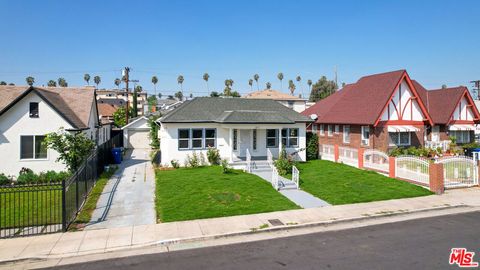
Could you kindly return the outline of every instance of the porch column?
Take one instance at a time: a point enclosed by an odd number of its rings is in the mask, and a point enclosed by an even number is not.
[[[278,157],[280,157],[283,147],[282,133],[282,129],[280,129],[278,130],[279,134],[279,152]]]
[[[229,137],[230,153],[230,161],[232,164],[233,160],[233,130],[231,127],[229,130]]]

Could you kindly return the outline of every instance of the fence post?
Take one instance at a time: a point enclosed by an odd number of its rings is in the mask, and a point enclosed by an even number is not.
[[[475,177],[476,182],[476,186],[480,186],[480,179],[479,181],[480,177],[480,160],[477,160],[477,164],[476,162],[477,168],[477,173],[476,171],[477,175]]]
[[[358,167],[359,169],[363,169],[364,165],[364,148],[358,148],[357,157],[358,155]]]
[[[429,167],[429,183],[430,191],[431,191],[437,194],[442,194],[444,191],[444,181],[443,164],[439,163],[431,163]]]
[[[394,157],[389,157],[389,177],[394,178],[396,177],[396,158]]]
[[[334,146],[334,161],[337,162],[338,162],[339,158],[339,147],[336,143]]]
[[[62,179],[62,230],[65,232],[67,229],[67,222],[66,205],[66,188],[65,179]]]

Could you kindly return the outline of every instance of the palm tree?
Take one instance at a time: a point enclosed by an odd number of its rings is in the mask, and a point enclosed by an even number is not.
[[[224,83],[225,83],[224,96],[231,96],[232,94],[232,90],[231,92],[232,88],[231,88],[233,85],[234,81],[231,79],[226,79]]]
[[[279,89],[283,90],[283,87],[282,82],[284,78],[284,74],[281,72],[279,73],[278,73],[277,77],[280,81],[281,84],[281,88]]]
[[[253,83],[253,79],[249,79],[248,83],[251,89],[251,91],[253,91],[252,87]]]
[[[33,85],[35,81],[34,77],[30,76],[26,78],[26,81],[29,86],[32,86]]]
[[[86,84],[89,85],[90,77],[91,79],[90,74],[86,73],[88,74],[84,74],[84,78],[83,76],[84,80],[88,83]]]
[[[0,85],[6,85],[8,84],[4,81],[0,81]]]
[[[255,74],[253,77],[256,82],[257,86],[257,90],[259,90],[258,82],[260,77],[259,76],[258,74]]]
[[[295,83],[294,85],[293,80],[289,80],[289,88],[291,95],[293,95],[296,88]]]
[[[299,95],[303,95],[303,87],[301,83],[301,79],[302,80],[300,75],[299,74],[296,78],[296,80],[300,86],[301,88],[301,94]]]
[[[154,91],[156,97],[156,85],[158,82],[158,78],[155,76],[154,75],[151,79],[151,81],[154,86]]]
[[[177,78],[177,83],[180,84],[181,88],[181,92],[183,92],[183,85],[184,79],[183,75],[179,75]],[[183,99],[183,94],[182,97]]]
[[[58,85],[62,87],[67,87],[68,85],[68,84],[64,78],[60,78],[56,81],[58,81]]]
[[[118,90],[121,83],[121,80],[118,78],[117,77],[114,81],[114,83],[117,87]]]
[[[162,98],[162,94],[160,92],[158,95],[159,100],[160,99]]]
[[[56,81],[54,80],[49,80],[47,84],[48,87],[56,87],[57,85]]]
[[[308,81],[307,79],[307,83],[309,87],[309,91],[311,91],[312,81],[310,78]]]
[[[271,84],[272,83],[268,82],[266,84],[266,89],[271,89]]]
[[[209,87],[208,83],[209,77],[210,77],[208,73],[204,73],[203,75],[203,79],[206,83],[207,87],[207,92],[209,92]]]
[[[96,85],[98,90],[98,86],[101,81],[101,80],[100,76],[95,76],[94,78],[94,82]]]

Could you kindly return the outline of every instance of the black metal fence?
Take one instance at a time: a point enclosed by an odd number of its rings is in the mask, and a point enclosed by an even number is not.
[[[25,185],[16,185],[0,186],[0,238],[4,238],[56,232],[61,231],[66,231],[72,223],[83,206],[89,193],[100,175],[104,170],[105,166],[113,163],[113,157],[111,153],[112,147],[120,145],[122,134],[117,135],[95,149],[91,156],[87,158],[75,173],[68,178],[59,182]]]

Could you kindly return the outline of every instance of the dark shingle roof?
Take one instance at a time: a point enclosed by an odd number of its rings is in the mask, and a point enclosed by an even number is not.
[[[160,119],[160,122],[167,123],[173,123],[177,122],[182,123],[206,122],[225,123],[284,123],[311,122],[311,119],[296,112],[288,108],[273,100],[261,99],[226,98],[200,97],[184,103]]]

